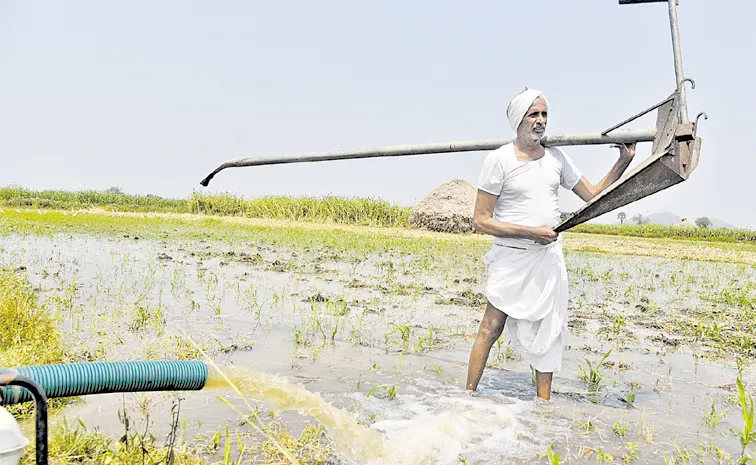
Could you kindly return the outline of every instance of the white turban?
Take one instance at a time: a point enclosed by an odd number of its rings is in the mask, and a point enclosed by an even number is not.
[[[530,107],[537,98],[540,97],[544,100],[548,109],[548,101],[541,91],[533,89],[526,89],[525,91],[515,96],[509,104],[506,112],[511,128],[516,132],[522,120]]]

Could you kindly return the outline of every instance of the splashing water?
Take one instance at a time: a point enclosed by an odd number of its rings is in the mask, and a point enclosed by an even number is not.
[[[337,453],[353,457],[361,463],[383,463],[379,461],[388,457],[385,443],[381,433],[358,423],[355,416],[328,403],[317,393],[310,392],[301,385],[293,384],[282,378],[246,369],[223,367],[224,373],[243,394],[269,403],[278,411],[296,410],[317,420],[324,426],[328,428],[336,449]],[[212,371],[204,388],[228,388],[228,382],[218,373]]]
[[[374,411],[379,414],[379,420],[370,427],[360,424],[355,415],[330,404],[317,393],[310,392],[301,385],[292,383],[282,378],[244,368],[223,368],[224,373],[245,396],[267,402],[278,411],[294,410],[314,418],[328,429],[337,454],[345,463],[365,465],[415,465],[431,463],[442,465],[460,464],[461,459],[490,460],[516,463],[518,457],[526,464],[542,446],[543,428],[523,420],[523,413],[532,403],[496,396],[471,397],[461,389],[439,384],[430,384],[407,389],[390,402],[353,392],[350,397],[367,411]],[[205,388],[228,388],[228,383],[219,373],[211,373]]]
[[[378,400],[355,393],[352,399],[362,403],[364,409],[385,412],[384,417],[371,426],[384,433],[392,461],[385,463],[456,465],[465,463],[531,463],[538,453],[545,447],[544,438],[553,437],[552,431],[545,431],[558,423],[528,422],[529,412],[535,404],[531,402],[516,400],[482,389],[483,395],[472,397],[462,389],[427,380],[417,380],[417,384],[406,389],[399,402],[392,402],[392,408],[388,409]]]

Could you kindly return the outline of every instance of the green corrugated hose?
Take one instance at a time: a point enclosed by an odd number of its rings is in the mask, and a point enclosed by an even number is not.
[[[200,390],[205,386],[208,376],[208,368],[204,363],[197,361],[122,361],[118,362],[97,362],[51,365],[28,366],[15,368],[18,373],[31,379],[40,384],[49,398],[68,397],[95,394],[130,392]],[[0,389],[0,405],[10,405],[33,400],[31,395],[26,389],[15,387]]]

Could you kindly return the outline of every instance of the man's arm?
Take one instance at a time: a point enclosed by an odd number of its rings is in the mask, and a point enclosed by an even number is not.
[[[498,237],[503,237],[523,239],[529,239],[545,245],[550,243],[557,239],[557,234],[551,228],[545,227],[528,227],[500,221],[493,218],[493,214],[497,198],[497,196],[489,193],[482,190],[478,190],[475,206],[472,225],[474,230],[478,232]]]
[[[592,199],[620,178],[634,158],[635,152],[635,143],[631,144],[613,145],[612,146],[620,149],[620,157],[606,176],[595,186],[588,181],[583,175],[579,181],[572,190],[577,195],[586,202]]]

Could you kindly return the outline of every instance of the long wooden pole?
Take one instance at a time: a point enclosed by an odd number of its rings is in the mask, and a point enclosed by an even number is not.
[[[232,159],[223,163],[201,181],[201,185],[206,187],[216,174],[225,169],[243,167],[267,165],[367,158],[404,156],[461,152],[494,150],[513,141],[510,139],[491,139],[485,140],[450,142],[380,147],[376,148],[318,153],[277,156],[268,156]],[[605,135],[601,133],[593,133],[570,135],[558,135],[545,137],[542,144],[546,146],[595,145],[622,143],[652,142],[657,130],[651,130],[617,130]]]

